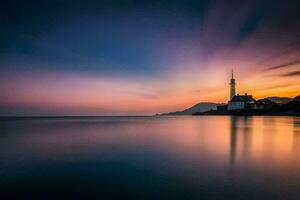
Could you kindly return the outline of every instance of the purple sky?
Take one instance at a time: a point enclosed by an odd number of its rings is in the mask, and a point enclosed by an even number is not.
[[[0,49],[0,115],[136,115],[151,114],[183,109],[201,101],[227,102],[229,94],[228,83],[232,69],[234,69],[237,81],[237,89],[239,93],[249,92],[256,98],[271,96],[296,96],[300,90],[300,26],[299,1],[229,1],[214,1],[112,1],[75,1],[71,3],[67,1],[12,1],[1,6],[0,11],[1,18]]]

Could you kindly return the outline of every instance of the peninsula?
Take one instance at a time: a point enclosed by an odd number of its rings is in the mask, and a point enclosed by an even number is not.
[[[167,113],[162,115],[269,115],[292,116],[300,116],[300,95],[293,98],[287,97],[280,97],[274,96],[256,100],[252,95],[245,93],[244,95],[236,94],[236,82],[232,71],[230,82],[230,96],[227,104],[223,103],[199,103],[185,110]]]

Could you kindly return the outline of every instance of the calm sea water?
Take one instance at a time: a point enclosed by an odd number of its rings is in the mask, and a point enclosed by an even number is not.
[[[193,117],[109,117],[87,118],[56,118],[4,119],[0,121],[0,199],[27,198],[80,198],[117,199],[293,199],[300,199],[300,118],[292,117],[241,117],[219,116],[197,116]]]

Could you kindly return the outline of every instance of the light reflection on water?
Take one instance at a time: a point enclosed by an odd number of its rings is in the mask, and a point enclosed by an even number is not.
[[[140,199],[168,198],[177,199],[259,199],[300,199],[300,118],[292,117],[257,117],[202,116],[198,117],[122,117],[35,119],[1,119],[0,152],[1,163],[0,170],[0,183],[4,195],[8,195],[12,191],[18,191],[17,196],[43,197],[51,195],[57,195],[65,197],[87,197],[104,196],[108,198],[117,198],[124,197]]]

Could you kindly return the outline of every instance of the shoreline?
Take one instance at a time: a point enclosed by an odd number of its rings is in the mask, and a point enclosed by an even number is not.
[[[191,116],[285,116],[300,117],[300,114],[194,114]]]

